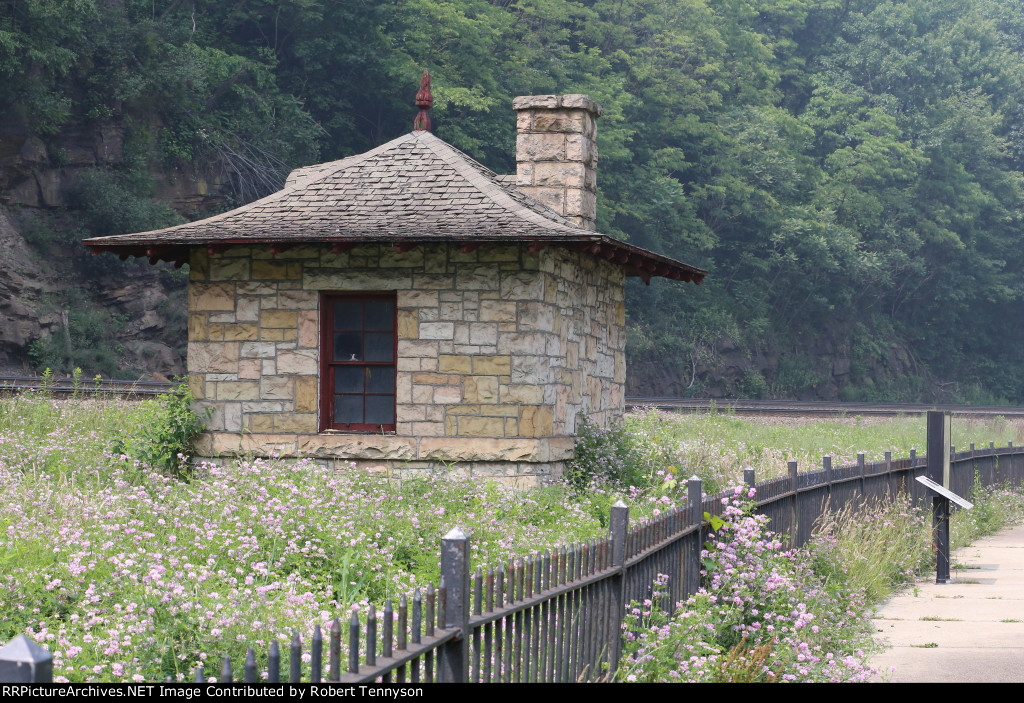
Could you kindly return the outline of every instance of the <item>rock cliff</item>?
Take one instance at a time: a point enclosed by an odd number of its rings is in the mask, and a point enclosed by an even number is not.
[[[102,371],[124,376],[154,375],[170,377],[184,373],[184,277],[163,266],[150,266],[144,262],[88,261],[88,253],[78,242],[85,234],[81,209],[73,196],[75,187],[86,174],[99,172],[118,174],[127,171],[124,126],[112,120],[86,125],[72,125],[57,134],[40,137],[15,119],[0,123],[0,373],[21,374],[37,372],[41,346],[68,347],[67,362],[82,366],[87,376]],[[153,200],[168,204],[180,214],[187,216],[206,215],[224,203],[219,182],[208,175],[146,163],[143,175],[149,182]],[[92,356],[75,348],[84,344],[100,344],[116,357],[116,369],[85,368]],[[76,335],[76,319],[89,332]],[[116,234],[121,232],[88,232],[88,234]],[[131,164],[138,178],[139,164]]]

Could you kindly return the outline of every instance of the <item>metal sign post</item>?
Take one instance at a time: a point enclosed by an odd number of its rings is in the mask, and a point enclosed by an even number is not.
[[[925,476],[916,479],[928,487],[933,494],[932,505],[934,542],[936,554],[936,584],[947,584],[950,579],[950,542],[949,521],[951,500],[970,508],[969,503],[950,491],[950,438],[951,418],[949,414],[941,411],[928,411],[927,416],[927,460]]]

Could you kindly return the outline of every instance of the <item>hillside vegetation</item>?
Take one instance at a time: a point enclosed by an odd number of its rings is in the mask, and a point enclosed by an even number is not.
[[[0,286],[0,313],[13,322],[0,335],[0,363],[83,367],[87,374],[145,367],[180,350],[181,280],[155,273],[149,320],[120,282],[144,265],[88,258],[75,242],[85,236],[149,229],[240,204],[278,188],[290,168],[363,151],[410,130],[416,81],[424,67],[433,73],[436,99],[433,118],[438,135],[499,172],[512,172],[515,134],[510,100],[522,94],[586,92],[600,102],[599,230],[710,270],[702,288],[660,281],[630,287],[629,391],[641,394],[1024,403],[1021,212],[1024,153],[1024,2],[1017,0],[397,0],[391,2],[246,0],[235,2],[13,0],[0,6],[0,234],[7,222],[20,239],[1,254],[20,257]],[[159,343],[147,352],[130,345],[142,335]]]

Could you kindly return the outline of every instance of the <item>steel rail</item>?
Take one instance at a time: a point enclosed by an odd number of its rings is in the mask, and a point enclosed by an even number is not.
[[[989,405],[972,406],[948,404],[870,403],[848,402],[728,399],[707,399],[664,397],[626,396],[625,401],[627,408],[652,408],[671,411],[722,411],[743,415],[820,415],[824,416],[847,415],[895,416],[924,414],[931,410],[947,411],[957,415],[979,415],[1024,416],[1024,407]],[[120,394],[142,396],[158,395],[173,392],[178,384],[170,382],[117,379],[80,379],[77,384],[70,378],[52,378],[48,380],[35,376],[0,375],[0,393],[45,390],[60,395],[78,394],[87,395]]]
[[[99,380],[82,378],[76,383],[72,378],[55,378],[45,379],[41,377],[0,375],[0,393],[13,393],[29,391],[45,391],[60,395],[69,395],[77,393],[83,395],[104,395],[115,394],[148,396],[174,392],[178,384],[170,382],[108,379]]]
[[[684,411],[696,411],[719,410],[737,414],[788,415],[867,415],[888,416],[924,414],[931,410],[940,410],[959,415],[985,415],[1024,416],[1024,407],[991,405],[973,406],[946,404],[853,403],[822,401],[749,400],[741,399],[704,399],[627,396],[625,400],[627,407],[649,407],[663,410]]]

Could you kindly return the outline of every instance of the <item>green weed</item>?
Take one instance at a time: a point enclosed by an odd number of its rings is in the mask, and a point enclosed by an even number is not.
[[[816,524],[811,550],[815,560],[815,569],[832,579],[864,594],[868,603],[882,602],[900,586],[913,582],[916,575],[928,565],[931,541],[930,523],[922,511],[913,509],[907,496],[901,495],[857,510],[850,508],[826,513]]]
[[[141,463],[173,475],[182,477],[188,474],[193,441],[203,428],[203,420],[192,411],[193,396],[187,385],[182,383],[175,392],[164,394],[153,400],[144,401],[139,404],[133,418],[134,422],[114,441],[113,453],[124,456],[136,466]]]

